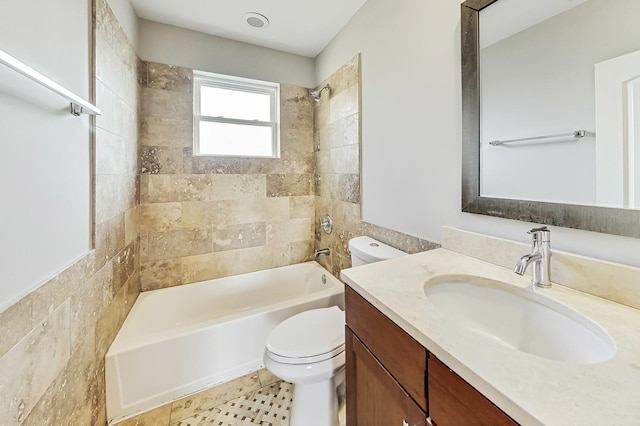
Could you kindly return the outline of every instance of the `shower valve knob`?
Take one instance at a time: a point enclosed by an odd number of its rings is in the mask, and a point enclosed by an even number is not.
[[[323,230],[324,230],[326,234],[331,234],[333,230],[333,223],[331,217],[327,214],[320,219],[320,225]]]

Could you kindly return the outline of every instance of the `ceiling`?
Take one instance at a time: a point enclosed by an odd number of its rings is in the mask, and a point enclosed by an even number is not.
[[[325,0],[321,2],[305,0],[226,0],[131,0],[132,5],[140,18],[172,25],[230,39],[279,50],[308,57],[315,58],[367,0]],[[255,12],[266,16],[270,24],[262,28],[255,28],[248,25],[243,15],[248,12]]]

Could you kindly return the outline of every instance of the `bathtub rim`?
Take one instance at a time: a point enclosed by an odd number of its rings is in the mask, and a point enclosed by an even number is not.
[[[149,345],[172,339],[177,335],[190,335],[198,332],[204,328],[211,327],[224,322],[231,322],[260,315],[267,305],[272,310],[281,309],[299,304],[308,299],[310,294],[319,297],[327,297],[339,295],[344,293],[344,284],[315,260],[295,264],[282,266],[200,281],[161,289],[157,289],[144,292],[145,296],[171,289],[175,290],[182,287],[205,283],[230,277],[234,277],[302,265],[309,265],[314,268],[318,268],[327,274],[327,283],[332,282],[329,286],[319,291],[302,295],[279,302],[266,305],[262,305],[249,309],[197,323],[197,327],[194,323],[171,328],[171,333],[159,332],[152,333],[146,339],[137,341],[132,344],[126,340],[122,341],[126,336],[119,340],[121,331],[126,333],[126,321],[135,314],[139,307],[137,299],[115,338],[104,357],[112,356]],[[339,307],[344,311],[344,306]]]

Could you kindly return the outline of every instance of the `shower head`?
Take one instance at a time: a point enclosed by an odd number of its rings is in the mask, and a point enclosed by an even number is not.
[[[325,86],[320,89],[312,91],[310,91],[310,95],[313,100],[317,103],[320,101],[321,93],[325,90],[330,91],[330,87],[329,84],[326,84]]]

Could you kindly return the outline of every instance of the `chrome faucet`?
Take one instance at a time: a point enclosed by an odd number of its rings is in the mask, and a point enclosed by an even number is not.
[[[550,248],[550,231],[547,227],[533,228],[528,232],[532,237],[532,252],[521,257],[514,267],[514,272],[520,275],[524,275],[527,267],[533,262],[532,279],[532,284],[536,287],[547,288],[551,287],[550,270],[550,259],[551,255]]]
[[[315,250],[314,253],[314,258],[316,259],[321,256],[329,256],[330,254],[330,250],[329,248],[325,248],[323,249]]]

